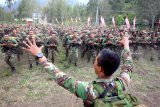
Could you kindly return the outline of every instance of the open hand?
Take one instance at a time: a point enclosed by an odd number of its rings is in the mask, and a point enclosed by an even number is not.
[[[43,52],[41,51],[43,47],[44,46],[39,47],[36,45],[35,38],[34,39],[33,37],[31,42],[28,38],[27,41],[28,42],[23,42],[25,45],[27,47],[22,49],[26,50],[35,56],[39,55],[37,54]]]
[[[124,46],[124,48],[129,48],[129,37],[124,35],[125,34],[121,34],[122,39],[118,42]]]

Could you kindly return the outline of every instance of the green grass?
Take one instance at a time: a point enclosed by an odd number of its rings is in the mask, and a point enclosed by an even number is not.
[[[4,78],[7,77],[12,76],[12,73],[10,69],[6,69],[0,72],[0,78]]]
[[[43,92],[38,92],[34,90],[30,91],[28,91],[26,95],[26,100],[39,100],[43,98],[45,98],[43,97],[47,95]]]
[[[30,102],[43,101],[43,99],[48,97],[49,96],[53,95],[52,96],[56,95],[59,97],[62,93],[63,97],[69,94],[61,88],[54,82],[49,79],[49,75],[44,71],[43,67],[34,65],[32,70],[28,70],[28,63],[22,61],[17,63],[17,73],[13,75],[7,67],[5,64],[5,67],[1,70],[0,75],[0,86],[2,90],[2,92],[0,89],[0,99],[7,99],[8,102],[11,101],[23,102],[24,104]],[[134,60],[135,67],[134,71],[132,75],[132,85],[131,89],[135,92],[145,93],[152,91],[160,91],[160,86],[156,84],[160,83],[158,82],[160,74],[160,69],[158,61],[153,62],[145,60],[140,60],[138,61]],[[67,74],[79,80],[87,81],[91,81],[95,79],[96,75],[91,62],[87,63],[86,59],[82,59],[78,60],[78,68],[73,65],[68,63],[67,59],[65,57],[65,51],[61,49],[60,53],[56,55],[56,61],[55,65],[61,70]],[[115,75],[115,76],[119,75],[120,71],[120,68]],[[60,99],[64,100],[66,99],[64,99],[60,97]]]

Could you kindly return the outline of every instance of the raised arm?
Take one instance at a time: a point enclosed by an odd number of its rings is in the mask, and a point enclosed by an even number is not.
[[[63,87],[67,90],[73,93],[74,94],[78,97],[82,98],[83,100],[90,99],[90,100],[95,99],[97,95],[96,96],[96,92],[94,92],[92,84],[91,84],[88,82],[79,81],[67,75],[61,71],[54,65],[49,61],[47,60],[45,56],[41,57],[43,58],[39,58],[39,62],[42,64],[45,69],[52,77],[57,83],[59,85]],[[36,46],[35,40],[34,39],[32,44],[32,42],[28,40],[28,43],[23,43],[25,44],[27,48],[25,50],[29,51],[30,52],[35,56],[39,55],[38,54],[38,53],[42,53],[41,52],[42,47],[40,47],[40,48]]]
[[[122,65],[121,70],[120,77],[117,77],[122,81],[123,85],[123,90],[127,89],[128,85],[129,86],[131,78],[131,74],[133,70],[133,64],[130,50],[129,45],[129,38],[128,40],[129,37],[122,34],[122,40],[120,42],[123,46],[124,48],[121,55],[122,61]]]

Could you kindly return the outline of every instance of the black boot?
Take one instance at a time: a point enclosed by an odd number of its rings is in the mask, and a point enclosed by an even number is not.
[[[38,61],[36,61],[36,65],[39,65]]]
[[[30,64],[29,67],[30,71],[32,68],[32,64]]]
[[[16,73],[16,71],[15,67],[12,67],[11,70],[12,73]]]

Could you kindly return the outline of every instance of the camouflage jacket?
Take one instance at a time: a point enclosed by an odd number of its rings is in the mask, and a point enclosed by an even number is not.
[[[42,63],[42,64],[47,72],[48,72],[57,83],[59,85],[63,87],[67,90],[74,94],[78,97],[82,98],[84,102],[85,101],[86,101],[90,104],[92,104],[96,98],[98,98],[100,96],[96,90],[94,89],[93,85],[93,81],[92,81],[90,82],[81,81],[74,79],[74,78],[67,75],[63,72],[61,71],[54,65],[48,61],[47,60],[43,62]],[[109,79],[104,79],[98,78],[94,80],[94,81],[98,82],[102,83],[101,82],[108,84],[112,82],[115,83],[115,81],[120,83],[123,90],[126,90],[127,88],[130,83],[131,75],[133,68],[132,59],[131,55],[130,50],[126,49],[124,49],[122,53],[122,62],[123,64],[121,68],[121,72],[119,76],[117,78],[119,79],[114,79],[113,77],[107,78]],[[116,84],[114,84],[112,85],[116,87]]]
[[[59,45],[58,41],[56,37],[49,36],[45,38],[47,39],[44,41],[44,45],[46,46],[55,44],[54,45],[57,47]]]
[[[6,38],[5,37],[1,39],[0,44],[6,44],[6,46],[10,46],[7,44],[13,44],[12,48],[13,47],[17,47],[18,46],[18,42],[14,37],[10,37]]]

